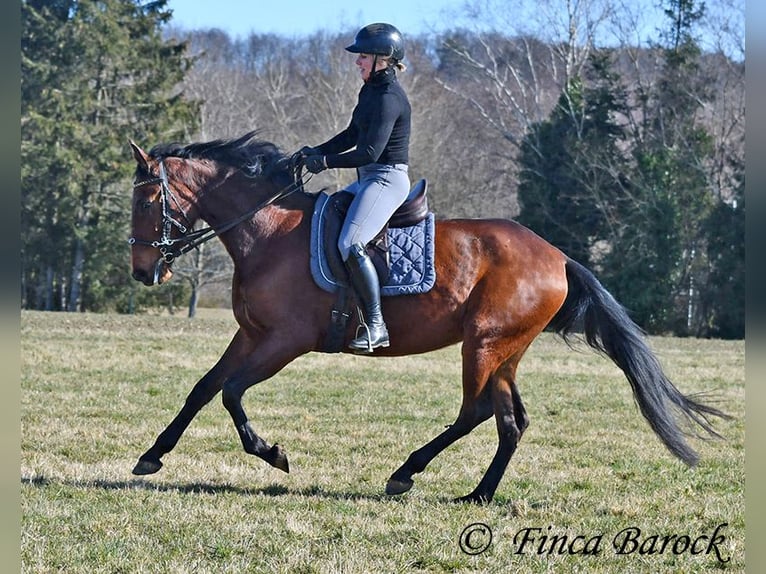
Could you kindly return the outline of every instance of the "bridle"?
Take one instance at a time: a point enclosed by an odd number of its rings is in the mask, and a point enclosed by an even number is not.
[[[160,200],[162,211],[162,231],[160,239],[151,241],[131,237],[127,240],[129,245],[137,244],[151,246],[160,250],[164,262],[170,264],[178,255],[185,253],[184,248],[178,248],[176,244],[185,242],[189,235],[189,220],[176,196],[171,190],[168,181],[164,161],[159,160],[159,176],[133,183],[133,189],[160,183]],[[178,238],[172,238],[171,234],[173,227],[177,228],[182,235]],[[176,214],[185,221],[187,225],[180,221]],[[172,204],[176,204],[177,210],[173,210]]]
[[[171,189],[168,180],[163,159],[159,160],[159,173],[157,177],[134,182],[133,189],[160,183],[160,199],[162,210],[161,237],[157,240],[149,240],[131,237],[127,240],[129,245],[144,245],[159,249],[161,256],[155,268],[155,283],[162,263],[171,264],[180,256],[198,247],[202,244],[228,231],[268,206],[298,191],[304,192],[304,185],[310,181],[312,175],[302,176],[303,156],[299,151],[286,160],[293,179],[291,183],[244,214],[216,228],[208,227],[194,231],[190,229],[192,225],[178,199]],[[180,236],[175,238],[171,236],[174,227],[179,231]]]

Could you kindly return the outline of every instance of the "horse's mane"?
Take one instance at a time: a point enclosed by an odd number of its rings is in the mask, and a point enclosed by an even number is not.
[[[281,172],[287,173],[288,162],[286,157],[274,143],[254,138],[259,131],[255,130],[249,132],[238,138],[224,139],[218,139],[207,142],[200,142],[183,145],[176,143],[167,143],[154,146],[148,153],[152,158],[161,159],[168,157],[176,157],[186,159],[207,159],[222,163],[241,170],[247,175],[252,177],[261,175],[274,176]]]

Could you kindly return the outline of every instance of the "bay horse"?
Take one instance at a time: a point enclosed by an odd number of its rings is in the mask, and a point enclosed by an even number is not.
[[[566,340],[575,335],[612,360],[626,375],[641,413],[671,453],[689,465],[697,464],[698,455],[687,443],[681,426],[695,427],[698,435],[719,436],[710,423],[710,416],[729,418],[725,413],[682,394],[667,377],[636,323],[589,271],[530,230],[513,221],[497,219],[445,219],[436,221],[435,242],[436,283],[428,293],[383,298],[383,312],[391,337],[390,347],[376,350],[371,356],[399,356],[423,353],[462,342],[462,402],[455,422],[409,457],[389,478],[385,492],[395,496],[412,488],[414,474],[422,472],[439,453],[494,415],[498,434],[497,451],[477,487],[458,501],[489,503],[529,422],[516,382],[517,367],[528,346],[547,327]],[[257,139],[255,131],[238,138],[199,143],[157,145],[148,153],[129,141],[137,164],[133,189],[131,255],[132,277],[148,286],[171,279],[173,259],[199,242],[206,231],[220,238],[233,261],[232,306],[239,328],[221,358],[193,387],[180,411],[139,459],[132,473],[139,475],[155,474],[199,410],[220,392],[245,451],[288,473],[288,458],[280,445],[271,445],[257,434],[243,407],[242,398],[248,388],[273,376],[298,356],[322,349],[335,296],[317,287],[310,273],[310,229],[315,197],[299,189],[293,163],[275,144]],[[210,225],[205,232],[191,231],[199,219]],[[345,334],[346,343],[355,335],[353,320]]]

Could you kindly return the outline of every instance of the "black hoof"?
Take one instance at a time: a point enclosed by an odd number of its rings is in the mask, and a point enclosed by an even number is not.
[[[140,459],[132,471],[133,475],[146,475],[153,474],[159,471],[163,466],[162,462],[158,460],[153,460]]]
[[[287,456],[280,446],[276,444],[270,449],[266,460],[274,467],[287,473],[289,473],[289,465]]]
[[[453,499],[453,503],[484,505],[490,504],[492,497],[488,497],[472,493],[471,494]]]
[[[396,480],[392,478],[388,482],[386,486],[385,493],[388,495],[399,495],[404,493],[410,490],[414,483],[412,480]]]

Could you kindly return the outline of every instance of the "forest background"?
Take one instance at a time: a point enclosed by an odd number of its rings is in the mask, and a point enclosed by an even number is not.
[[[656,35],[640,38],[634,5],[620,0],[478,1],[466,3],[466,18],[476,25],[407,38],[407,71],[400,77],[413,105],[410,177],[429,179],[431,207],[438,217],[507,217],[520,221],[590,268],[648,333],[687,336],[745,338],[745,49],[743,0],[659,0]],[[22,1],[21,168],[21,305],[22,309],[134,313],[162,309],[194,315],[198,306],[227,307],[232,264],[219,244],[212,242],[175,263],[176,281],[149,289],[129,278],[130,185],[135,166],[127,139],[146,147],[169,141],[191,142],[239,136],[254,128],[286,152],[323,141],[347,126],[360,84],[351,56],[343,52],[356,30],[296,37],[254,33],[237,39],[218,29],[179,29],[165,1],[103,0]],[[329,170],[311,181],[315,189],[341,187],[353,177],[351,170]],[[523,21],[514,14],[535,14]]]

